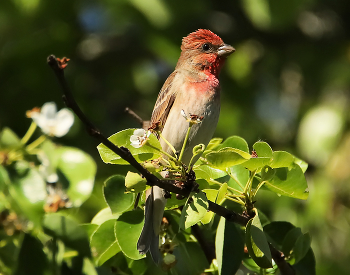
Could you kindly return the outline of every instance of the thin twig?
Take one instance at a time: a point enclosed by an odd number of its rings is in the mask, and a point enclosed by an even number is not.
[[[237,213],[224,207],[213,202],[209,200],[208,199],[209,206],[209,210],[220,216],[224,217],[226,220],[237,223],[244,226],[247,224],[250,219],[250,217],[244,216]]]
[[[125,110],[126,114],[127,113],[135,119],[140,125],[143,129],[148,130],[148,129],[150,126],[150,121],[144,120],[132,110],[128,107],[126,107]]]
[[[141,195],[141,193],[137,193],[135,200],[134,206],[134,210],[137,209],[138,205]]]
[[[285,259],[283,253],[279,251],[273,246],[269,243],[270,251],[271,251],[271,255],[273,259],[277,265],[279,269],[281,274],[286,275],[295,275],[295,272],[291,265],[285,261]]]

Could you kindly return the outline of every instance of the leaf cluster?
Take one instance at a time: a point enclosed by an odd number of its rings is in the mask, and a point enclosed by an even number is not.
[[[27,133],[21,140],[11,129],[4,127],[0,133],[0,238],[1,242],[0,251],[0,269],[2,274],[42,274],[52,269],[54,275],[60,270],[74,270],[74,260],[90,261],[91,255],[87,232],[72,217],[72,212],[83,204],[90,196],[93,189],[96,171],[96,164],[89,155],[77,148],[64,146],[54,143],[49,137],[42,135],[28,145],[30,138]],[[32,125],[29,130],[30,136],[34,133]]]
[[[185,167],[174,162],[169,166],[166,158],[162,153],[159,142],[155,136],[151,135],[148,141],[140,148],[134,148],[130,143],[130,136],[136,129],[128,129],[112,135],[109,139],[115,144],[129,149],[137,161],[160,179],[160,171],[170,169],[179,173],[168,180],[179,181],[182,169],[194,171],[198,190],[194,189],[186,200],[169,199],[167,203],[166,221],[162,228],[161,235],[162,242],[160,249],[166,259],[167,255],[175,255],[176,261],[186,265],[186,256],[191,252],[179,253],[195,238],[190,230],[192,226],[198,226],[209,235],[209,240],[215,240],[216,259],[207,270],[221,274],[237,271],[241,268],[242,260],[245,267],[254,272],[276,273],[279,267],[272,259],[270,246],[275,246],[284,253],[285,259],[297,269],[298,264],[308,272],[299,274],[312,274],[314,270],[313,254],[310,245],[310,238],[308,234],[302,234],[301,230],[288,223],[290,228],[276,238],[270,228],[278,228],[281,224],[268,221],[264,215],[262,221],[255,205],[259,189],[265,189],[281,195],[305,200],[308,196],[307,185],[304,174],[308,164],[289,153],[284,151],[273,151],[266,142],[257,141],[250,152],[247,142],[242,138],[235,135],[224,140],[217,138],[212,139],[206,148],[202,146],[195,147],[193,154],[201,154],[200,158],[192,167]],[[138,174],[129,172],[126,177],[115,175],[106,180],[104,187],[104,196],[109,207],[103,210],[92,220],[104,221],[96,230],[91,239],[107,226],[114,229],[114,235],[120,250],[116,249],[116,245],[106,246],[97,255],[105,255],[95,260],[100,264],[110,261],[106,255],[113,256],[109,249],[115,249],[114,253],[122,251],[125,257],[132,261],[144,258],[137,252],[136,243],[142,229],[143,219],[142,211],[134,209],[136,194],[147,189],[147,181]],[[214,212],[209,211],[209,201],[237,210],[250,218],[244,227],[232,223],[223,218],[216,217]],[[118,156],[100,143],[98,150],[104,162],[114,164],[127,164]],[[162,270],[172,268],[173,272],[180,272],[182,266],[163,263]],[[201,264],[191,266],[200,271]],[[122,242],[127,234],[129,243]],[[194,274],[192,270],[180,274]],[[144,196],[141,196],[141,207],[144,202]],[[129,226],[124,226],[126,219]],[[308,260],[301,261],[308,255]],[[266,232],[266,226],[271,231]]]

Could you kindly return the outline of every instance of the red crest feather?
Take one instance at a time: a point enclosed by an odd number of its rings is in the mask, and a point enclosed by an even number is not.
[[[214,45],[222,45],[223,41],[220,37],[209,30],[204,29],[200,29],[196,31],[191,33],[187,36],[183,38],[181,48],[181,50],[190,49],[196,49],[200,47],[205,42],[209,42]]]

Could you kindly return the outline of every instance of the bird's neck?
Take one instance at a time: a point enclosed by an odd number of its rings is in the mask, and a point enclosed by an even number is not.
[[[183,68],[179,70],[184,77],[183,81],[187,85],[185,89],[191,90],[192,89],[196,92],[199,97],[202,94],[209,94],[207,93],[219,94],[220,90],[220,85],[218,77],[209,69],[205,70],[201,70],[199,71],[198,69],[192,70],[185,68]]]
[[[213,76],[218,79],[222,66],[224,65],[225,59],[221,58],[214,54],[210,54],[193,56],[188,55],[183,52],[180,57],[177,65],[175,69],[184,69],[190,71],[194,73],[198,73],[198,76],[202,75],[204,78]]]
[[[218,78],[222,67],[223,67],[225,60],[216,56],[212,56],[211,58],[209,55],[209,57],[200,64],[200,63],[195,64],[196,67],[202,71],[208,76],[210,77],[212,75]]]

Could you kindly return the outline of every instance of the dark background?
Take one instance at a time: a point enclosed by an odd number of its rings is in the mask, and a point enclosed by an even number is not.
[[[273,220],[286,220],[302,228],[303,233],[310,232],[317,263],[317,274],[348,274],[350,255],[350,210],[350,142],[349,119],[350,49],[350,6],[348,0],[293,0],[287,1],[267,0],[221,1],[199,0],[190,1],[150,0],[51,1],[43,0],[2,0],[0,4],[0,127],[8,126],[22,137],[31,123],[25,116],[26,111],[50,101],[56,102],[60,109],[64,106],[56,79],[46,63],[46,57],[51,54],[72,59],[65,72],[76,99],[95,124],[108,136],[122,129],[138,127],[137,122],[123,111],[128,106],[145,119],[149,119],[159,90],[167,77],[172,71],[179,55],[182,37],[199,28],[208,28],[222,37],[225,42],[235,47],[236,51],[228,60],[221,75],[222,91],[222,111],[215,136],[226,138],[231,135],[239,135],[246,139],[251,147],[258,139],[268,142],[274,150],[286,150],[310,162],[307,176],[310,194],[307,202],[278,196],[263,190],[256,205]],[[117,172],[124,173],[129,167],[120,168],[103,164],[96,150],[97,143],[85,133],[81,124],[77,119],[69,134],[56,142],[81,148],[93,156],[99,166],[94,194],[79,211],[78,216],[83,221],[89,221],[103,205],[100,186],[106,177]]]

